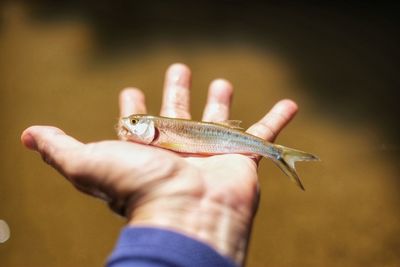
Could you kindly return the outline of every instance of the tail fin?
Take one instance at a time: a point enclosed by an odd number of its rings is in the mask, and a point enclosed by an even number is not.
[[[312,154],[297,150],[286,147],[279,145],[273,145],[279,152],[279,156],[275,158],[272,158],[274,161],[283,172],[303,190],[305,190],[300,178],[297,174],[295,167],[295,161],[318,161],[319,159],[318,157]]]

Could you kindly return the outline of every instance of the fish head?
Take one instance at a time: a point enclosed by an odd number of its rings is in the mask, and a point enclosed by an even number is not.
[[[118,125],[118,134],[121,139],[126,140],[132,141],[145,144],[150,144],[154,140],[156,132],[154,121],[150,116],[140,115],[133,115],[121,118]]]

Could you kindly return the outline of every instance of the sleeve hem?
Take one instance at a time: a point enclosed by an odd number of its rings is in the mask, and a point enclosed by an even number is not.
[[[204,243],[174,231],[157,228],[147,227],[127,227],[122,230],[120,237],[114,250],[108,261],[107,266],[112,267],[121,266],[132,266],[136,261],[154,263],[150,266],[176,266],[183,267],[188,266],[192,267],[209,266],[236,267],[235,263],[230,259],[221,255],[211,247]],[[157,261],[160,265],[154,265]]]

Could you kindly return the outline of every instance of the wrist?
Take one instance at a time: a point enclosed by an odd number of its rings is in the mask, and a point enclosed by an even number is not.
[[[132,226],[148,226],[164,228],[176,231],[208,244],[215,249],[221,254],[234,260],[238,265],[242,265],[246,252],[250,229],[254,213],[252,207],[237,205],[234,206],[230,204],[208,198],[171,197],[169,198],[157,199],[143,203],[135,208],[130,214],[128,224]]]

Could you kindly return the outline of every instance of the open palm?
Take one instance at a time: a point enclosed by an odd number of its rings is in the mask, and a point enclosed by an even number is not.
[[[21,138],[26,146],[41,153],[44,159],[66,177],[78,189],[107,201],[113,210],[127,217],[131,225],[152,225],[171,228],[181,231],[210,243],[217,247],[215,236],[210,235],[208,230],[220,227],[235,228],[242,236],[248,233],[255,210],[255,206],[258,196],[257,158],[252,158],[242,155],[232,154],[204,157],[183,155],[151,146],[122,141],[106,141],[84,144],[69,136],[57,128],[48,126],[32,126],[24,131]],[[174,64],[167,70],[161,116],[190,119],[189,106],[190,71],[184,64]],[[280,131],[291,119],[297,111],[297,105],[289,100],[282,100],[275,105],[269,113],[246,131],[266,140],[272,141]],[[212,82],[209,89],[208,98],[203,117],[203,121],[222,121],[228,118],[233,89],[229,82],[220,79]],[[120,110],[121,116],[146,113],[144,96],[138,89],[128,88],[120,94]],[[246,246],[239,240],[232,240],[234,246]],[[229,248],[221,253],[230,254]]]

